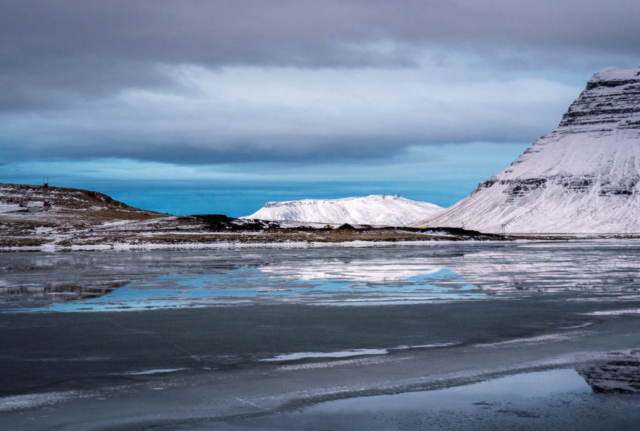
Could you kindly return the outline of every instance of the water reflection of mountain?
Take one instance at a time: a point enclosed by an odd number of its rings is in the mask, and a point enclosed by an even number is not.
[[[309,260],[301,263],[297,261],[276,265],[261,267],[261,271],[268,276],[288,279],[309,280],[331,280],[335,279],[366,283],[377,283],[402,281],[414,277],[429,274],[434,274],[444,269],[440,262],[428,262],[421,258],[397,259],[385,259],[356,259],[347,261],[341,260]]]
[[[634,292],[640,289],[640,261],[637,250],[622,243],[613,245],[588,243],[531,244],[485,247],[461,247],[464,252],[455,254],[439,253],[435,248],[427,251],[399,253],[393,255],[381,253],[373,259],[366,256],[350,259],[325,259],[291,260],[261,267],[260,271],[269,276],[288,279],[313,280],[343,280],[364,283],[399,283],[420,276],[435,274],[446,269],[462,281],[486,291],[495,292],[539,291]]]
[[[592,388],[595,393],[640,393],[640,351],[633,351],[629,353],[615,353],[609,354],[610,358],[607,360],[591,362],[580,366],[575,369]]]
[[[483,290],[500,291],[574,291],[597,292],[636,292],[640,287],[640,262],[637,251],[623,246],[615,247],[604,247],[591,244],[533,245],[487,249],[467,253],[463,259],[455,259],[446,263],[447,267]]]
[[[154,306],[201,306],[239,301],[331,301],[343,303],[361,301],[429,301],[437,299],[475,299],[486,296],[479,292],[516,294],[521,291],[613,293],[620,298],[635,297],[640,289],[640,249],[633,242],[614,242],[475,244],[435,244],[429,247],[396,247],[307,250],[302,254],[294,250],[284,250],[225,252],[166,252],[83,254],[44,256],[9,255],[0,268],[0,303],[16,303],[22,300],[55,302],[82,301],[114,293],[106,299],[114,303],[144,307],[151,300]]]
[[[82,300],[101,297],[110,293],[115,290],[128,284],[127,282],[110,282],[108,283],[89,286],[84,286],[64,283],[60,284],[47,283],[42,285],[34,285],[0,286],[0,303],[35,300],[39,300],[60,302]]]

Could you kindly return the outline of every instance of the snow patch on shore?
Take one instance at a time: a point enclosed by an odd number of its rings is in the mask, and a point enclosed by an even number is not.
[[[36,408],[48,406],[72,399],[80,397],[82,393],[74,391],[68,391],[64,392],[54,392],[38,394],[19,395],[0,398],[0,412],[4,412],[21,409]]]
[[[389,353],[387,349],[356,349],[350,350],[324,353],[322,352],[302,352],[287,354],[282,354],[273,358],[263,359],[259,360],[262,362],[283,362],[300,360],[305,359],[330,358],[339,358],[368,355],[384,355]]]

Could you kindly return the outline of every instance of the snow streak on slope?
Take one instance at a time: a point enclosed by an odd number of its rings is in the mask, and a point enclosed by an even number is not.
[[[399,226],[431,216],[442,210],[442,208],[434,204],[409,200],[396,195],[371,195],[366,197],[356,197],[340,199],[288,201],[284,202],[270,202],[257,212],[244,218],[279,221],[288,220],[305,222],[341,224],[345,223],[356,224]]]
[[[506,233],[640,233],[640,69],[626,70],[609,68],[594,75],[589,81],[586,88],[570,107],[555,131],[537,141],[508,168],[480,184],[471,195],[436,216],[411,224],[413,226],[443,226],[460,227],[488,232],[501,232],[503,225]]]

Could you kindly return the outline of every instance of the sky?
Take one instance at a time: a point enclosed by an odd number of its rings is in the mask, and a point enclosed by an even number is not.
[[[173,214],[214,213],[242,216],[256,212],[265,202],[311,198],[335,198],[383,193],[450,206],[470,193],[481,181],[502,170],[538,138],[552,131],[592,74],[607,67],[631,68],[640,66],[640,6],[636,0],[597,1],[589,0],[422,0],[213,0],[112,0],[108,1],[64,0],[3,0],[0,4],[0,182],[38,184],[48,175],[51,185],[97,190],[134,206]]]

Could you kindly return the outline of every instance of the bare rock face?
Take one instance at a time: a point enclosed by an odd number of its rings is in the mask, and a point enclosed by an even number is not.
[[[564,115],[557,129],[537,141],[506,169],[480,184],[472,194],[455,205],[431,218],[414,223],[410,226],[458,226],[488,232],[527,233],[640,233],[640,68],[629,70],[609,68],[593,75],[585,89]]]

